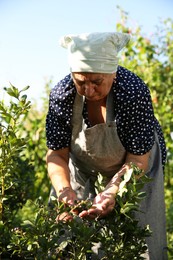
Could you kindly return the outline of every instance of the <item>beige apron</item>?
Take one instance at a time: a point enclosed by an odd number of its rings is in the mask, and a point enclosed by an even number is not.
[[[72,129],[71,150],[71,160],[74,167],[75,171],[75,182],[71,183],[77,185],[76,182],[80,184],[79,186],[73,187],[78,190],[80,185],[80,191],[78,195],[86,199],[95,196],[93,188],[94,188],[94,183],[99,173],[110,178],[121,168],[124,163],[126,152],[120,141],[117,134],[116,124],[117,123],[113,121],[114,117],[112,106],[112,95],[109,95],[107,101],[107,108],[106,123],[99,124],[89,128],[85,125],[82,114],[84,101],[84,98],[77,94],[75,100],[73,108],[73,114],[72,123],[73,131]],[[83,195],[83,188],[85,188],[85,195]],[[70,167],[73,172],[73,168]]]
[[[95,196],[94,183],[97,178],[98,173],[99,173],[110,178],[119,170],[124,163],[126,154],[126,152],[118,136],[115,119],[112,93],[110,92],[107,100],[106,109],[107,113],[106,118],[106,123],[99,124],[89,128],[86,127],[82,114],[84,102],[84,98],[77,94],[74,102],[72,124],[71,155],[71,161],[70,165],[71,173],[71,183],[73,188],[76,192],[79,199],[93,198]],[[141,209],[144,213],[137,214],[137,218],[139,219],[139,223],[143,226],[149,225],[153,233],[151,238],[147,238],[147,242],[149,250],[149,256],[145,256],[146,259],[155,260],[163,260],[167,259],[166,252],[167,248],[166,243],[165,212],[164,195],[163,171],[161,161],[161,154],[157,136],[155,133],[156,140],[151,152],[148,175],[153,178],[154,178],[152,182],[146,185],[145,189],[147,196],[141,205]]]

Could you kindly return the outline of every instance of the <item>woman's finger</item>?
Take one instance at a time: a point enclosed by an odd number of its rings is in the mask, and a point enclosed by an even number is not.
[[[56,222],[63,221],[64,222],[71,221],[73,219],[72,214],[71,216],[68,212],[64,212],[60,214],[56,217]]]

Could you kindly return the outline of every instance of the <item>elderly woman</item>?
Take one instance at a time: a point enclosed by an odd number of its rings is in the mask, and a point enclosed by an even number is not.
[[[104,216],[111,212],[114,206],[121,178],[130,168],[132,163],[139,167],[149,176],[153,178],[152,182],[146,185],[147,196],[141,206],[143,212],[139,216],[140,225],[149,225],[153,233],[147,240],[149,252],[148,259],[166,259],[165,249],[166,245],[165,216],[164,197],[163,168],[166,156],[165,143],[160,126],[154,115],[149,89],[140,78],[130,71],[118,65],[118,53],[128,42],[130,38],[129,34],[115,33],[90,33],[92,34],[70,35],[61,38],[61,45],[68,49],[70,73],[51,90],[49,108],[46,121],[47,145],[49,149],[47,155],[48,172],[55,192],[59,200],[70,205],[74,204],[77,199],[92,199],[93,203],[91,208],[80,213],[81,218],[87,217],[94,218],[99,215]],[[103,193],[95,194],[94,185],[99,172],[108,179]]]

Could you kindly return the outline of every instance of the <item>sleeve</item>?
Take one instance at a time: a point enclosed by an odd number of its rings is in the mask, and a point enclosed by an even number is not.
[[[70,146],[71,136],[71,123],[72,111],[74,99],[74,90],[69,88],[69,84],[65,81],[62,81],[56,85],[51,91],[49,99],[49,107],[46,119],[46,143],[48,148],[54,150],[58,150]]]
[[[149,90],[143,81],[134,74],[128,82],[127,86],[123,89],[121,97],[118,103],[118,111],[122,112],[118,113],[117,120],[118,124],[117,128],[120,139],[123,145],[128,152],[138,155],[142,155],[148,152],[152,147],[154,143],[154,131],[155,119],[152,104],[151,98]]]

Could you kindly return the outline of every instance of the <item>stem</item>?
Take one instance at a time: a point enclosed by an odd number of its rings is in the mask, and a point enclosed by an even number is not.
[[[1,184],[1,191],[0,206],[0,221],[3,221],[3,215],[4,211],[3,202],[5,194],[5,179],[4,168],[3,165],[0,172]],[[5,157],[5,149],[2,149],[2,159],[3,157],[2,161],[4,161]],[[2,141],[3,143],[2,148],[5,144],[5,142],[3,136],[3,132],[2,134]]]
[[[2,178],[2,188],[1,186],[2,190],[1,198],[0,205],[0,220],[4,219],[3,218],[3,200],[5,193],[5,179],[3,175]]]

